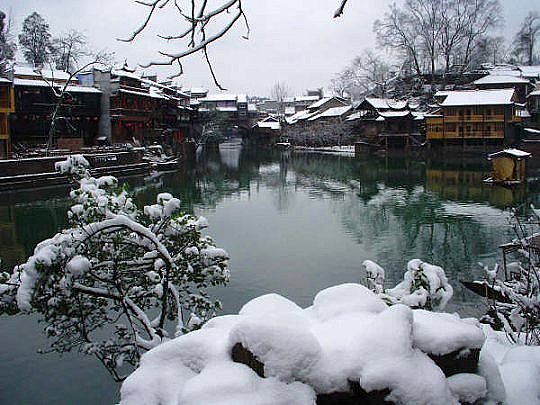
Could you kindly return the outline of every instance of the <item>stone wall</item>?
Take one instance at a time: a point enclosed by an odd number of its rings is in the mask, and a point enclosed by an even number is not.
[[[319,147],[320,146],[351,145],[357,140],[358,136],[353,133],[354,125],[349,122],[341,122],[338,120],[334,119],[326,121],[320,120],[309,122],[299,122],[293,125],[288,125],[283,128],[283,136],[288,139],[290,143],[294,145]]]

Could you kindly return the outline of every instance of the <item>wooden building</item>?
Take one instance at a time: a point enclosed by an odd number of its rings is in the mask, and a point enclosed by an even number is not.
[[[11,157],[11,147],[10,132],[9,117],[10,113],[14,112],[14,95],[12,83],[11,81],[4,78],[0,78],[0,159],[7,159]]]
[[[416,111],[417,105],[406,101],[382,98],[366,97],[363,101],[355,105],[355,113],[350,115],[349,120],[355,124],[355,130],[364,141],[372,145],[378,145],[390,149],[399,148],[399,149],[417,146],[423,143],[425,135],[422,130],[424,119],[423,114]]]
[[[515,105],[516,95],[514,89],[501,89],[497,90],[480,90],[448,91],[440,104],[440,108],[432,114],[426,115],[426,136],[430,145],[478,145],[485,144],[501,145],[506,141],[510,143],[516,135],[514,124],[521,121],[519,114],[520,107]]]
[[[14,82],[14,90],[15,110],[10,119],[12,144],[33,146],[47,144],[53,112],[58,104],[58,111],[55,122],[54,142],[60,146],[75,150],[84,145],[90,145],[97,134],[101,92],[95,88],[71,85],[63,86],[67,82],[62,83],[54,82],[40,78],[31,79],[15,77]],[[60,101],[60,94],[65,87],[65,91]]]
[[[517,149],[504,149],[504,150],[491,154],[487,157],[492,161],[492,172],[489,181],[494,183],[511,184],[517,184],[525,182],[527,179],[527,160],[531,157],[530,153]]]
[[[534,89],[534,85],[527,79],[518,76],[502,75],[490,74],[473,82],[476,87],[481,90],[496,89],[514,89],[516,96],[516,102],[525,103],[527,99],[528,94]]]

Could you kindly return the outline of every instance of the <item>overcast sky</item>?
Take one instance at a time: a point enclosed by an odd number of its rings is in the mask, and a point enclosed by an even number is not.
[[[230,91],[264,96],[269,95],[271,87],[278,81],[284,82],[296,95],[304,94],[306,90],[327,86],[334,75],[365,48],[376,48],[375,38],[372,32],[373,22],[384,15],[393,0],[349,0],[343,17],[336,19],[331,18],[340,0],[244,0],[243,4],[251,29],[249,41],[242,39],[246,29],[240,25],[224,39],[208,49],[220,82]],[[157,50],[164,50],[168,46],[156,37],[156,33],[168,34],[175,33],[175,21],[171,13],[160,15],[152,21],[150,29],[132,43],[121,43],[115,38],[128,36],[143,20],[144,8],[130,0],[3,0],[0,6],[13,17],[15,33],[19,32],[25,17],[35,10],[49,23],[53,36],[72,28],[84,31],[93,49],[113,50],[119,63],[126,59],[131,66],[158,59]],[[499,33],[512,36],[517,30],[520,23],[529,11],[540,9],[538,0],[501,0],[506,23]],[[178,79],[185,87],[206,87],[213,93],[217,90],[199,53],[184,63],[185,74]],[[146,73],[155,73],[162,79],[172,72],[171,68],[154,67],[146,69]]]

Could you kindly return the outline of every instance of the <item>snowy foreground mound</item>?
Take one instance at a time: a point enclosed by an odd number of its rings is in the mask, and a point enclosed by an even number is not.
[[[401,304],[390,306],[368,289],[359,284],[343,284],[323,290],[317,294],[311,307],[304,309],[276,294],[263,295],[247,303],[238,314],[214,318],[201,329],[165,343],[145,354],[138,369],[124,382],[121,391],[123,405],[150,404],[313,404],[325,394],[350,391],[355,386],[368,393],[380,393],[385,401],[403,404],[447,404],[472,403],[484,397],[487,404],[500,402],[530,404],[539,403],[537,383],[539,375],[540,355],[538,348],[522,347],[509,350],[492,330],[487,330],[488,339],[476,319],[461,319],[457,314],[437,313],[413,309]],[[484,347],[473,371],[451,373],[437,364],[437,359],[452,357],[466,357]],[[263,368],[260,376],[250,367],[232,360],[231,351],[240,345],[249,351]]]

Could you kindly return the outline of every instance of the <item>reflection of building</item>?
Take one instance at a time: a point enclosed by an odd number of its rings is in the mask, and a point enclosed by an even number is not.
[[[431,144],[454,144],[463,145],[486,144],[502,144],[506,140],[513,138],[515,134],[514,124],[520,121],[515,103],[516,99],[515,91],[511,89],[503,89],[499,90],[482,90],[450,91],[443,93],[444,100],[440,105],[440,109],[433,114],[426,115],[427,139]]]
[[[4,266],[0,268],[0,271],[9,271],[10,269],[6,268],[5,263],[9,266],[24,261],[25,255],[24,247],[18,242],[13,208],[8,206],[0,206],[0,257],[4,262]]]
[[[9,114],[14,111],[14,96],[12,82],[4,78],[0,78],[0,159],[5,159],[10,157],[11,153],[10,129],[9,126]]]
[[[482,170],[450,169],[441,168],[426,168],[426,190],[435,193],[441,198],[456,201],[472,201],[482,203],[488,201],[490,205],[501,208],[506,208],[520,203],[525,200],[526,195],[525,188],[510,188],[494,186],[484,183],[489,172]]]

